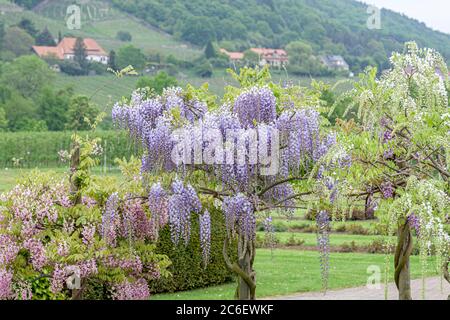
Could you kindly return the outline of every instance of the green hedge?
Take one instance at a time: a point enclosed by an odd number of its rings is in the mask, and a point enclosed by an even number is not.
[[[205,270],[199,240],[198,216],[194,215],[192,219],[192,226],[191,241],[187,247],[183,243],[176,247],[172,244],[168,225],[162,230],[157,246],[157,252],[168,255],[172,263],[169,269],[173,276],[167,278],[163,278],[157,281],[152,281],[150,285],[152,293],[173,292],[190,290],[210,286],[222,284],[234,280],[233,276],[226,267],[223,257],[223,242],[226,236],[225,222],[222,212],[213,208],[208,208],[211,215],[211,259]],[[230,257],[236,258],[237,246],[230,246],[229,251]]]
[[[14,165],[13,158],[20,159],[20,167],[28,168],[43,167],[57,167],[66,165],[59,161],[58,151],[63,150],[69,150],[71,141],[72,132],[17,132],[13,133],[0,133],[0,168],[12,168]],[[124,157],[129,158],[130,155],[137,154],[139,150],[124,131],[98,131],[94,133],[90,132],[79,132],[79,135],[88,134],[102,139],[102,146],[105,151],[101,160],[101,165],[109,168],[114,166],[114,159]]]

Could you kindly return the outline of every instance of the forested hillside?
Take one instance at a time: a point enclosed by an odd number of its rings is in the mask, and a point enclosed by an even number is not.
[[[382,10],[382,30],[368,30],[366,23],[368,17],[366,4],[350,0],[211,0],[207,2],[200,0],[111,0],[114,5],[186,41],[202,46],[211,40],[220,41],[221,45],[231,50],[244,50],[252,46],[283,47],[294,41],[303,40],[309,43],[317,53],[342,54],[356,70],[369,64],[376,64],[385,68],[389,54],[395,50],[401,50],[405,41],[414,40],[420,45],[435,48],[441,52],[446,58],[450,58],[450,35],[431,30],[422,23],[391,11]]]

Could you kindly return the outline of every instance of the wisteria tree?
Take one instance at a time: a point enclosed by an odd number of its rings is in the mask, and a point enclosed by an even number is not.
[[[346,94],[354,103],[347,112],[356,110],[355,121],[341,122],[342,142],[351,145],[354,162],[350,172],[346,174],[346,191],[347,199],[371,196],[378,209],[377,214],[387,226],[386,234],[398,233],[398,242],[395,249],[394,273],[400,299],[411,299],[409,260],[413,247],[413,234],[415,233],[418,241],[422,259],[422,266],[426,266],[427,256],[434,252],[442,263],[448,262],[448,234],[443,227],[448,218],[449,206],[449,163],[450,119],[448,93],[448,69],[441,56],[435,51],[428,49],[419,49],[415,43],[406,43],[404,54],[394,53],[391,58],[392,68],[376,79],[376,69],[369,69],[361,78],[352,91]]]
[[[276,210],[288,217],[299,207],[299,201],[314,192],[318,184],[327,185],[325,178],[327,170],[338,166],[348,166],[350,160],[346,152],[337,147],[335,135],[325,130],[321,116],[319,94],[293,86],[279,86],[269,82],[267,70],[242,69],[240,75],[234,74],[242,88],[228,87],[222,103],[219,107],[203,87],[199,90],[174,88],[166,89],[161,96],[153,96],[144,91],[135,91],[128,102],[117,104],[113,109],[113,118],[119,127],[129,130],[131,136],[142,144],[144,151],[142,159],[142,173],[149,182],[149,201],[152,213],[158,216],[168,216],[174,244],[189,242],[192,213],[200,213],[201,239],[205,262],[209,261],[210,219],[208,212],[202,209],[202,201],[212,202],[223,211],[226,223],[227,239],[223,246],[224,259],[229,269],[238,276],[237,299],[256,299],[256,276],[253,266],[255,255],[256,221],[260,219],[270,226],[271,216]],[[228,254],[229,242],[237,242],[237,261],[232,261]],[[333,150],[333,157],[328,154]],[[325,274],[328,268],[324,265]]]

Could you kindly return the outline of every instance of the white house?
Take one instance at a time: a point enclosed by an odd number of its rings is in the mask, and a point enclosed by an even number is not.
[[[42,58],[47,57],[55,57],[61,60],[74,60],[74,51],[77,38],[64,38],[56,47],[42,46],[34,46],[32,47],[35,53]],[[90,38],[83,39],[86,50],[87,60],[92,61],[98,62],[107,65],[109,59],[108,55],[102,47],[94,40]]]

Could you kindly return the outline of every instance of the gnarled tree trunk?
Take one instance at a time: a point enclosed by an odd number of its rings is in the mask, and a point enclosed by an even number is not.
[[[73,198],[73,201],[75,205],[77,205],[81,203],[81,196],[79,192],[80,187],[78,181],[75,181],[74,177],[79,167],[80,163],[80,147],[77,143],[74,147],[73,153],[71,157],[70,170],[70,192]]]
[[[224,244],[223,253],[226,264],[229,270],[236,274],[238,277],[238,284],[235,295],[235,299],[242,300],[255,300],[256,298],[255,291],[256,293],[256,274],[253,269],[253,265],[256,251],[255,242],[253,241],[247,241],[244,237],[240,236],[238,246],[238,262],[232,263],[228,256],[228,239],[224,239]]]
[[[403,226],[399,228],[398,235],[398,242],[395,254],[394,264],[395,266],[395,274],[394,276],[396,285],[399,291],[399,300],[412,300],[411,291],[410,268],[410,257],[412,252],[413,246],[411,230],[408,221]]]
[[[443,268],[443,274],[446,281],[450,284],[450,275],[449,271],[450,257],[449,257],[447,261],[444,263]],[[450,300],[450,294],[448,297],[448,300]]]

